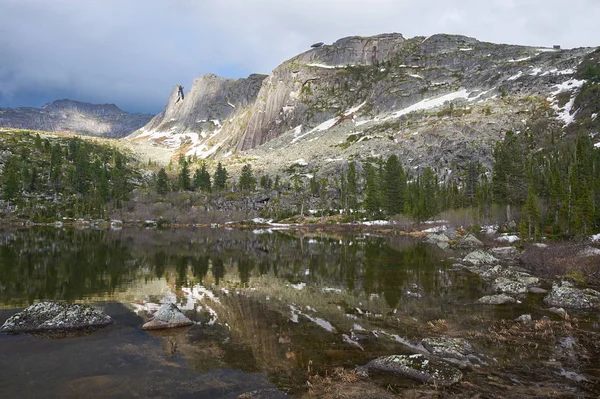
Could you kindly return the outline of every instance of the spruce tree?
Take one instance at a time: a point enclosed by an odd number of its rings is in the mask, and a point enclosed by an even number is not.
[[[222,190],[226,188],[228,177],[228,172],[223,166],[221,162],[219,162],[217,166],[217,168],[214,174],[214,185],[217,190]]]
[[[169,191],[169,184],[168,177],[164,168],[161,168],[157,174],[156,183],[156,190],[159,195],[164,195],[168,193]]]
[[[240,190],[245,191],[251,191],[255,190],[256,186],[256,179],[254,176],[251,166],[247,164],[242,167],[241,174],[239,180],[239,184]]]
[[[179,175],[179,186],[181,190],[191,190],[191,185],[189,167],[188,163],[185,157],[182,154],[179,158],[179,164],[180,168]]]
[[[10,157],[5,163],[2,172],[2,198],[9,203],[16,200],[19,196],[21,183],[19,173],[16,157]]]
[[[404,207],[406,184],[406,178],[401,164],[397,156],[393,153],[388,159],[384,167],[383,186],[382,188],[386,213],[390,216],[402,213]]]

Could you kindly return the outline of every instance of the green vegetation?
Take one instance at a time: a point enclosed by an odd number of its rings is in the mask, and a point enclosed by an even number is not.
[[[132,167],[132,159],[113,147],[75,137],[67,138],[43,137],[28,131],[0,131],[0,145],[4,153],[1,178],[2,198],[5,202],[4,211],[20,217],[36,221],[49,221],[67,217],[104,218],[110,211],[120,208],[127,199],[133,187],[139,184],[138,174]]]

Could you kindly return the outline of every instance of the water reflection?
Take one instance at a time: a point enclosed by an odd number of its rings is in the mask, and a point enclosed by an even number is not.
[[[446,256],[432,248],[408,238],[340,237],[298,237],[285,233],[256,235],[251,232],[208,229],[148,230],[86,230],[41,228],[0,232],[0,304],[7,306],[27,305],[41,299],[77,300],[88,298],[110,299],[140,282],[165,278],[175,291],[198,284],[220,285],[224,281],[247,287],[255,277],[267,275],[294,283],[303,282],[345,289],[349,292],[382,295],[390,307],[397,307],[402,298],[419,297],[430,295],[451,295],[472,297],[463,286],[457,286],[456,273],[450,273]]]

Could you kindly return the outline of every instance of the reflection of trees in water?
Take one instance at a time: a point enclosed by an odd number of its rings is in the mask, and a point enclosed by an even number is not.
[[[345,288],[351,291],[383,294],[390,305],[395,307],[409,283],[416,282],[425,293],[432,292],[449,285],[447,273],[438,273],[437,256],[430,248],[411,239],[356,238],[352,236],[330,238],[326,236],[296,237],[283,233],[257,235],[247,231],[210,229],[136,230],[107,231],[64,229],[30,229],[1,233],[0,238],[0,285],[5,288],[0,292],[0,302],[31,302],[37,299],[64,299],[71,300],[104,293],[110,295],[116,290],[140,278],[173,278],[176,289],[198,283],[213,282],[219,285],[226,278],[248,284],[253,277],[268,274],[288,280],[304,281]]]

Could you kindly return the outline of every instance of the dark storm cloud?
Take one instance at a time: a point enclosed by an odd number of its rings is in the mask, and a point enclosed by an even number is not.
[[[444,32],[468,35],[485,41],[546,46],[560,44],[564,47],[594,46],[600,44],[600,29],[595,19],[600,15],[600,2],[596,0],[547,1],[499,0],[490,1],[470,0],[449,2],[445,0],[396,1],[390,0],[281,0],[174,0],[170,1],[126,0],[0,0],[0,106],[37,106],[61,97],[96,103],[114,102],[128,111],[158,112],[164,104],[173,85],[180,82],[188,88],[194,77],[210,72],[230,77],[241,77],[253,72],[267,73],[281,62],[304,50],[317,41],[332,42],[343,36],[398,32],[408,37]]]

